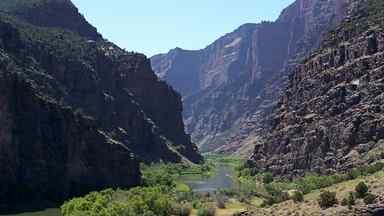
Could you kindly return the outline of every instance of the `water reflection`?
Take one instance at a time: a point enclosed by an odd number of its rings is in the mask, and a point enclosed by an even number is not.
[[[233,171],[231,168],[224,166],[220,166],[217,171],[215,175],[209,178],[205,178],[201,177],[200,179],[189,180],[185,180],[186,184],[188,184],[193,191],[196,192],[212,192],[221,189],[226,189],[231,188],[235,185],[232,179]]]

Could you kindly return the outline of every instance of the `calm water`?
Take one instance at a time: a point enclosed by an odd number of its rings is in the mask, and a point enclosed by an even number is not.
[[[217,173],[213,176],[209,178],[205,178],[201,177],[200,179],[185,179],[186,184],[188,184],[194,192],[212,192],[221,189],[226,189],[234,187],[234,183],[232,179],[233,171],[231,168],[224,166],[220,166],[217,171]]]

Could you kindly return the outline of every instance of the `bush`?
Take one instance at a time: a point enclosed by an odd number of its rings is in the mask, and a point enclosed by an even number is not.
[[[384,163],[382,162],[377,162],[377,163],[369,165],[368,165],[366,169],[368,174],[373,174],[379,171],[383,170],[384,166]]]
[[[321,176],[317,174],[309,174],[304,177],[300,179],[293,181],[296,186],[296,188],[306,194],[314,190],[315,190],[331,186],[332,185],[345,181],[348,178],[344,175],[339,175],[339,174],[327,176]]]
[[[214,207],[206,206],[201,208],[200,208],[197,213],[197,216],[215,216],[216,210]]]
[[[166,193],[163,188],[159,187],[137,187],[139,188],[134,188],[128,191],[116,190],[111,190],[111,189],[99,192],[94,192],[82,198],[76,198],[64,204],[61,208],[61,212],[63,216],[84,215],[104,216],[106,215],[110,216],[133,215],[160,216],[166,216],[170,215],[174,201],[171,196]]]
[[[183,203],[185,204],[175,204],[172,208],[172,215],[177,216],[189,216],[191,212],[192,208],[189,204]]]
[[[201,201],[197,200],[194,200],[192,203],[192,207],[195,209],[199,209],[203,206],[202,205]]]
[[[266,185],[265,188],[269,194],[270,196],[269,198],[265,200],[265,204],[267,205],[271,205],[285,201],[289,199],[289,196],[287,192],[282,190],[282,188],[280,184],[275,183],[271,183]]]
[[[268,173],[270,172],[266,173],[263,175],[263,179],[262,180],[264,184],[268,184],[274,181],[274,177],[273,177],[272,173]]]
[[[162,186],[171,187],[175,187],[175,178],[171,171],[169,166],[165,164],[157,164],[159,165],[155,165],[152,167],[143,169],[143,177],[142,175],[143,181],[143,185],[149,187],[153,187],[161,185]]]
[[[291,199],[295,202],[303,202],[304,200],[304,196],[302,192],[300,191],[293,191],[291,195],[290,196]]]
[[[341,202],[342,207],[343,206],[347,206],[348,204],[348,198],[343,198]]]
[[[320,197],[318,201],[320,207],[324,209],[329,208],[337,204],[338,202],[336,196],[336,192],[325,191],[320,194]]]
[[[376,199],[376,195],[369,193],[365,195],[364,199],[364,203],[368,205],[371,204],[373,204],[374,203]]]
[[[380,171],[384,169],[384,163],[382,162],[378,162],[373,164],[372,164],[356,168],[353,169],[348,172],[348,179],[355,179],[362,176],[366,176]]]
[[[357,197],[360,198],[364,198],[366,195],[368,191],[368,186],[363,182],[361,182],[357,185],[356,185],[355,189]]]
[[[353,208],[351,207],[354,206],[356,202],[355,201],[355,196],[353,192],[350,192],[348,196],[349,197],[347,197],[343,199],[341,204],[344,206],[348,206],[349,209]]]
[[[347,175],[348,175],[348,179],[351,180],[355,179],[361,176],[362,174],[360,170],[355,168],[351,170],[350,170]]]

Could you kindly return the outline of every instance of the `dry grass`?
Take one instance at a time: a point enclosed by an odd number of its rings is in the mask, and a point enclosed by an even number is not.
[[[370,176],[364,177],[334,185],[330,187],[314,191],[306,195],[303,203],[296,203],[290,200],[267,208],[259,208],[262,202],[262,200],[258,198],[254,198],[250,201],[250,205],[242,203],[234,199],[230,199],[225,209],[217,209],[216,216],[230,216],[237,212],[248,210],[254,212],[254,215],[261,216],[321,216],[349,215],[350,211],[348,208],[340,205],[324,210],[320,208],[317,201],[322,190],[336,191],[338,200],[341,202],[342,199],[348,196],[349,192],[353,191],[355,187],[359,182],[364,181],[369,185],[370,191],[375,194],[379,194],[384,192],[384,170]],[[195,208],[192,212],[191,216],[197,216],[197,211]],[[363,205],[362,199],[357,201],[357,206]]]
[[[317,200],[321,192],[321,190],[317,190],[305,196],[305,201],[302,203],[295,203],[292,201],[287,201],[273,206],[268,208],[264,208],[254,209],[255,215],[276,216],[290,216],[288,215],[297,216],[326,216],[343,215],[347,215],[351,211],[346,207],[340,205],[324,210],[319,207]],[[384,170],[373,175],[345,182],[323,189],[323,190],[336,191],[338,200],[340,201],[347,196],[349,192],[353,191],[355,187],[358,183],[362,181],[366,182],[369,186],[371,192],[375,194],[379,194],[384,192]],[[363,203],[360,199],[357,203],[357,205],[363,205]]]
[[[216,211],[216,216],[232,216],[234,213],[247,210],[247,205],[238,201],[234,199],[230,199],[226,204],[226,208],[225,209],[221,209],[217,208]],[[191,216],[197,216],[197,209],[193,209],[191,213]]]

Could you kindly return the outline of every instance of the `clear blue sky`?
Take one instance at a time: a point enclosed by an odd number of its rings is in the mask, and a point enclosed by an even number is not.
[[[186,49],[200,49],[205,47],[219,37],[234,30],[239,26],[245,23],[256,23],[265,20],[271,21],[275,20],[283,8],[289,5],[294,0],[108,0],[72,0],[91,23],[98,28],[99,32],[106,38],[120,46],[130,51],[136,51],[151,56],[155,54],[167,52],[168,50],[176,47],[180,47]]]

